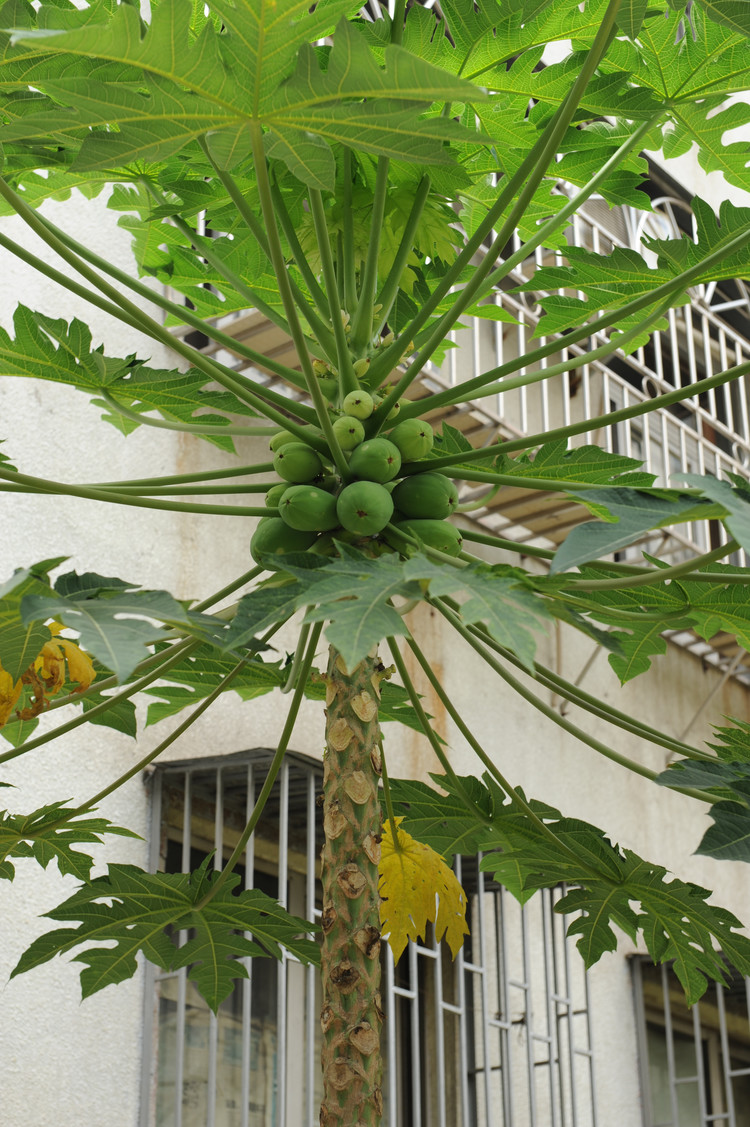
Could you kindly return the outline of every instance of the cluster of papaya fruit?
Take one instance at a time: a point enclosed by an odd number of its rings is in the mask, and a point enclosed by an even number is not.
[[[266,506],[279,514],[262,518],[251,542],[251,553],[256,560],[269,555],[310,550],[324,555],[334,551],[334,539],[352,542],[377,536],[379,545],[402,551],[417,541],[452,556],[459,554],[462,544],[459,529],[446,521],[458,504],[457,486],[445,475],[428,470],[401,475],[402,463],[420,462],[427,458],[434,442],[431,425],[419,419],[407,419],[397,423],[386,435],[366,439],[363,422],[371,415],[376,405],[368,392],[361,390],[349,393],[342,403],[343,412],[333,421],[333,430],[348,462],[349,480],[343,481],[321,454],[288,431],[281,431],[271,440],[274,468],[280,479],[266,494]]]

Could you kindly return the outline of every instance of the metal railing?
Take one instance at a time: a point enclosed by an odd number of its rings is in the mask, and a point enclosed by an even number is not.
[[[634,982],[644,1116],[644,1127],[743,1127],[750,1122],[750,980],[729,969],[729,981],[726,987],[713,982],[700,1002],[688,1009],[682,990],[672,970],[668,966],[654,967],[647,958],[637,957],[633,960]]]
[[[469,900],[471,937],[454,962],[433,936],[409,946],[396,967],[389,951],[384,953],[384,1125],[394,1127],[596,1127],[591,1023],[585,969],[565,931],[567,921],[552,909],[559,894],[541,893],[523,907],[481,872],[476,859],[459,859],[456,866]],[[319,991],[316,971],[286,956],[280,964],[271,959],[247,960],[249,979],[240,981],[214,1017],[200,998],[185,969],[169,974],[147,967],[141,1127],[317,1127],[319,1102]],[[258,751],[165,766],[152,774],[152,867],[185,872],[214,849],[217,864],[232,849],[270,762],[270,752]],[[297,755],[287,759],[247,853],[243,873],[245,887],[260,887],[296,913],[317,919],[320,913],[318,862],[322,834],[316,797],[321,785],[322,766]]]

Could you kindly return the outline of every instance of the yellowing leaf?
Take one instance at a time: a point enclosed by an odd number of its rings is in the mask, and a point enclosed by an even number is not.
[[[381,926],[397,962],[408,941],[424,937],[428,922],[434,922],[437,941],[445,937],[455,958],[469,929],[466,924],[466,896],[455,875],[440,855],[429,846],[422,844],[400,829],[394,844],[388,821],[384,827],[379,870],[379,890],[382,898],[380,912]]]
[[[74,642],[65,638],[56,637],[45,644],[34,663],[34,668],[39,675],[48,694],[53,695],[66,683],[65,666],[67,661],[68,681],[79,683],[79,691],[88,688],[95,678],[96,674],[90,657]],[[64,628],[60,623],[52,622],[48,627],[55,636]]]
[[[16,680],[0,665],[0,728],[4,725],[10,717],[21,693],[22,687],[22,683],[20,679]]]

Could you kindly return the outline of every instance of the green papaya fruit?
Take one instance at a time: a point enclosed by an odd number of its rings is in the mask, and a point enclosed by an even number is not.
[[[319,488],[324,490],[329,493],[333,493],[337,491],[341,483],[341,479],[336,474],[325,472],[314,480],[314,484]]]
[[[330,533],[323,533],[317,537],[314,543],[307,551],[311,554],[327,557],[332,557],[337,554],[334,535]]]
[[[333,431],[343,451],[351,451],[364,440],[364,428],[361,421],[353,416],[344,414],[332,423]]]
[[[457,556],[461,551],[463,542],[460,532],[455,526],[444,520],[418,519],[409,519],[398,523],[394,527],[421,541],[427,546],[452,556]]]
[[[287,488],[279,505],[279,514],[282,520],[292,528],[297,530],[322,532],[329,531],[337,527],[339,523],[336,506],[336,498],[324,490],[308,484],[298,484]]]
[[[270,450],[275,453],[284,445],[293,442],[299,442],[297,436],[286,430],[281,430],[272,437],[270,441]]]
[[[268,491],[265,498],[266,508],[278,509],[279,503],[284,493],[289,487],[288,483],[284,482],[280,482],[272,486]]]
[[[401,455],[397,447],[386,438],[374,438],[361,443],[352,453],[349,465],[351,472],[358,478],[383,484],[396,477],[401,467]]]
[[[345,413],[358,419],[363,420],[369,418],[373,412],[374,406],[373,398],[367,391],[361,390],[349,392],[345,397],[342,405]]]
[[[338,380],[335,378],[319,378],[318,383],[326,399],[331,402],[335,402],[339,391]]]
[[[322,462],[317,453],[309,447],[302,443],[295,442],[283,445],[273,459],[274,468],[279,476],[285,481],[292,483],[302,483],[310,481],[322,471]]]
[[[376,482],[366,481],[356,481],[346,486],[339,495],[337,503],[338,518],[343,528],[350,532],[363,536],[375,535],[383,529],[389,521],[393,512],[393,501],[389,492]]]
[[[394,504],[408,518],[416,518],[442,520],[453,513],[458,503],[458,492],[454,483],[444,475],[432,472],[425,472],[407,477],[400,481],[393,492]]]
[[[261,557],[271,555],[282,555],[289,552],[306,551],[316,540],[317,533],[300,531],[290,528],[280,517],[273,518],[264,518],[257,528],[251,539],[250,548],[251,554],[257,562],[261,562]]]
[[[418,419],[406,419],[396,425],[387,436],[393,444],[397,446],[404,462],[418,461],[426,457],[432,448],[434,439],[432,427],[426,421]]]

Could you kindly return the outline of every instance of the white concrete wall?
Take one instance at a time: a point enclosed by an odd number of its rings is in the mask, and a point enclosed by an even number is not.
[[[449,636],[434,612],[422,606],[411,616],[411,625],[454,700],[502,771],[530,794],[608,830],[613,839],[716,891],[716,900],[750,921],[747,872],[738,865],[714,863],[691,856],[708,821],[696,802],[655,787],[608,762],[533,711],[488,672],[460,640]],[[2,997],[0,1119],[6,1127],[136,1127],[143,997],[140,977],[80,1004],[76,965],[57,961],[4,985]],[[147,586],[164,587],[181,597],[204,597],[247,568],[250,522],[240,518],[158,514],[76,500],[2,494],[1,577],[40,558],[69,553],[72,566],[120,576]],[[200,440],[142,428],[127,440],[101,421],[80,393],[46,383],[6,380],[0,383],[0,408],[7,453],[22,470],[64,480],[93,481],[231,464],[231,459]],[[7,795],[12,810],[25,810],[64,796],[80,802],[127,768],[178,721],[142,733],[137,744],[104,728],[84,728],[2,768],[2,778],[18,787]],[[607,956],[591,975],[602,1123],[638,1127],[640,1116],[631,991],[623,944],[617,955]],[[683,651],[671,649],[649,676],[622,690],[601,654],[583,682],[587,689],[673,734],[680,733],[717,681],[717,674]],[[245,706],[228,694],[165,757],[182,758],[275,744],[284,719],[282,699],[271,695]],[[16,883],[0,885],[0,983],[34,936],[50,926],[38,916],[71,893],[76,882],[20,862]],[[0,274],[0,318],[7,327],[16,298],[47,313],[87,316],[110,353],[139,352],[168,367],[168,358],[148,342],[133,343],[131,334],[10,261]],[[427,742],[390,724],[385,731],[392,773],[423,777],[437,766]],[[127,239],[112,227],[112,216],[96,202],[75,207],[76,230],[120,262],[128,262]],[[583,668],[594,643],[569,631],[541,639],[539,659],[574,680]],[[143,834],[147,833],[147,806],[142,781],[136,778],[101,805],[102,814]],[[658,771],[665,765],[665,753],[571,710],[569,717],[631,757]],[[735,683],[726,683],[693,727],[690,739],[706,738],[710,721],[727,714],[750,720],[749,695]],[[458,773],[479,772],[480,766],[411,662],[439,731],[447,738]],[[322,748],[322,710],[309,703],[303,710],[292,746],[317,757]],[[106,859],[145,864],[146,842],[116,839],[96,856],[100,869]],[[63,224],[70,221],[71,210],[58,204],[48,212]],[[279,646],[292,646],[294,632],[286,630]],[[20,224],[5,220],[2,229],[16,233]],[[254,457],[249,442],[242,461]]]

